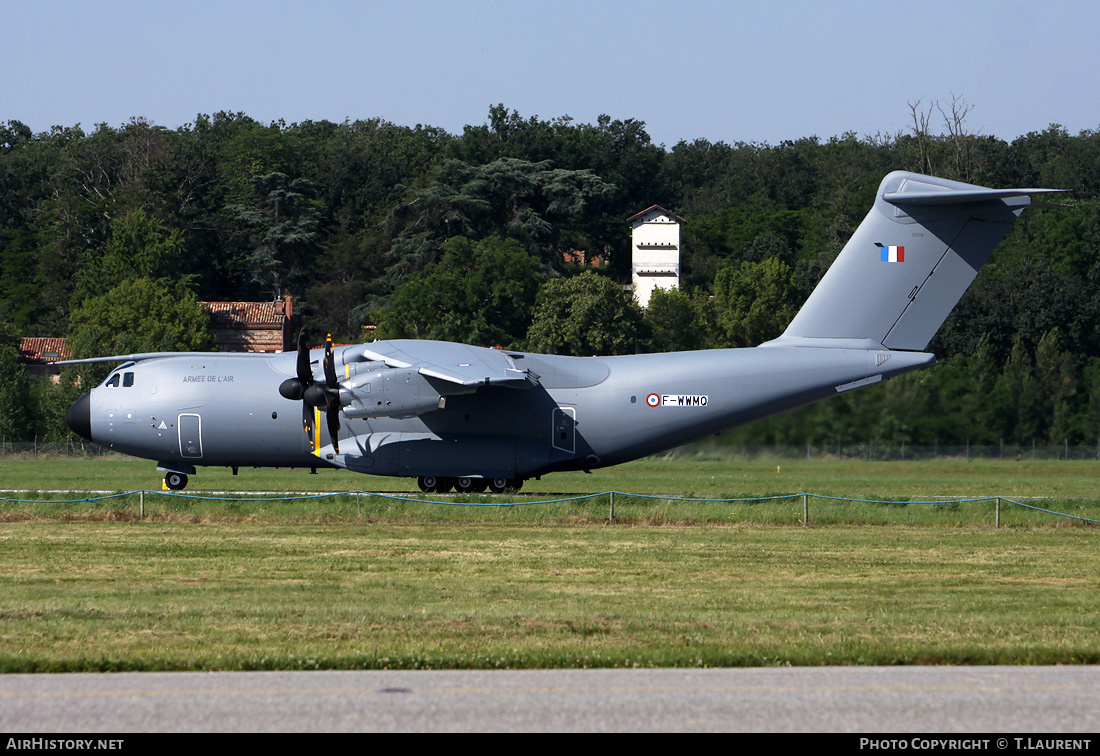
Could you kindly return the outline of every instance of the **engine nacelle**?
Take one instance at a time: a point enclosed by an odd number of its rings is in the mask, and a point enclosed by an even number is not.
[[[442,408],[444,402],[440,393],[415,367],[403,368],[384,368],[359,373],[342,382],[341,400],[344,415],[350,418],[395,417],[409,417]]]

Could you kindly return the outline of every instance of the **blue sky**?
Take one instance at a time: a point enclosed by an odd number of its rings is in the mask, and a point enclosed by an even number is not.
[[[862,136],[910,129],[910,101],[949,103],[957,95],[969,106],[968,129],[1008,140],[1059,122],[1072,133],[1100,127],[1100,67],[1097,62],[1100,2],[933,0],[905,3],[861,2],[653,2],[457,0],[209,2],[0,0],[0,121],[20,120],[39,132],[53,125],[119,125],[138,115],[171,129],[193,121],[196,114],[239,110],[265,122],[380,117],[399,124],[430,124],[458,134],[464,125],[484,123],[490,106],[500,102],[524,115],[592,122],[601,114],[643,120],[654,141],[669,147],[682,140],[778,142],[813,135],[825,138],[851,130]]]

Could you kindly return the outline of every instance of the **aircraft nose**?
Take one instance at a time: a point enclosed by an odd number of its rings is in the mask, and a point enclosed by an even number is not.
[[[79,398],[69,409],[66,415],[65,422],[72,431],[91,442],[92,438],[90,416],[90,391]]]

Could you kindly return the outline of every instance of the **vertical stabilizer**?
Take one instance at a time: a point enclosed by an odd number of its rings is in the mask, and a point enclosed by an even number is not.
[[[1031,200],[1029,196],[1057,190],[1033,189],[996,190],[944,179],[898,171],[885,176],[879,187],[873,207],[784,333],[769,345],[839,346],[923,351],[990,255]]]

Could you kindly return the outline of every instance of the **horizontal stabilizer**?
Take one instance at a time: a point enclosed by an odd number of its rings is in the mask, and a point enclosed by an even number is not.
[[[901,191],[884,194],[882,198],[887,202],[896,205],[919,205],[924,206],[951,205],[1036,195],[1062,192],[1065,190],[1026,188],[1028,189],[1019,189],[995,190],[978,187],[969,191]]]

